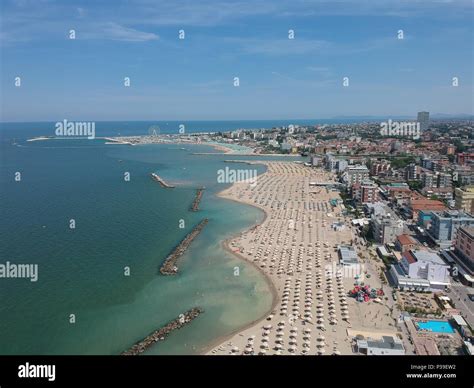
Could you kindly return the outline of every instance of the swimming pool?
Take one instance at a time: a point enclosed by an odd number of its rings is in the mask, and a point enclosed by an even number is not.
[[[453,333],[455,332],[453,328],[448,321],[442,321],[430,320],[428,321],[423,322],[421,321],[417,321],[416,324],[417,329],[421,331],[426,331],[440,333]]]

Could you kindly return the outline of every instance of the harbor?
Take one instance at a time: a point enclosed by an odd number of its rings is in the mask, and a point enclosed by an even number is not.
[[[176,265],[178,258],[184,254],[192,242],[200,233],[208,222],[208,218],[204,218],[198,225],[196,225],[193,229],[178,245],[166,259],[163,263],[160,269],[160,273],[167,276],[171,275],[175,275],[178,271],[178,267]]]
[[[202,198],[203,194],[205,188],[204,187],[200,187],[202,188],[197,189],[195,198],[193,202],[190,210],[194,212],[198,211],[199,209],[199,205]]]
[[[161,187],[166,188],[175,188],[175,186],[169,184],[158,175],[156,173],[152,173],[150,174],[152,178],[152,179],[158,182],[161,186]]]
[[[167,324],[163,327],[155,331],[136,344],[126,351],[121,354],[124,355],[138,355],[144,352],[151,346],[160,341],[162,341],[172,332],[181,328],[187,324],[191,322],[200,315],[204,311],[200,308],[196,307],[191,309],[180,315],[175,319]]]

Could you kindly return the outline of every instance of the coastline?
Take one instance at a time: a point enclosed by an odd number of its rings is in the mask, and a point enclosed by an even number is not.
[[[242,326],[223,336],[217,338],[203,348],[199,353],[201,355],[208,355],[209,352],[218,345],[224,342],[263,321],[271,312],[275,310],[278,304],[279,300],[278,292],[276,286],[268,274],[256,264],[246,258],[238,252],[232,250],[229,244],[238,236],[248,232],[253,228],[261,226],[268,220],[268,212],[262,207],[242,201],[231,198],[225,195],[226,191],[236,184],[235,182],[230,186],[215,194],[220,198],[256,208],[263,211],[263,219],[258,223],[254,224],[245,230],[236,234],[235,234],[221,242],[221,246],[232,255],[248,264],[252,266],[262,275],[270,289],[272,297],[272,303],[269,309],[262,314],[262,316]],[[255,163],[251,162],[251,164],[266,164],[264,163]],[[266,170],[260,177],[266,174]]]
[[[362,306],[355,299],[349,298],[347,290],[354,288],[354,277],[352,272],[345,273],[339,264],[338,247],[349,243],[353,235],[350,223],[344,219],[341,207],[330,205],[332,200],[339,197],[338,193],[331,190],[314,188],[310,183],[332,181],[335,177],[326,171],[287,161],[243,161],[249,164],[262,164],[268,167],[256,186],[247,185],[243,182],[238,182],[219,193],[220,197],[262,209],[266,215],[265,221],[226,241],[226,245],[238,258],[254,264],[265,277],[273,292],[277,290],[277,295],[273,295],[272,311],[228,335],[222,337],[212,342],[217,344],[212,349],[204,348],[207,355],[236,355],[240,354],[277,355],[295,355],[353,354],[352,345],[353,337],[347,329],[359,330],[370,321],[374,330],[393,330],[392,322],[385,315],[385,307],[374,302]],[[344,227],[336,229],[334,223],[343,223]]]

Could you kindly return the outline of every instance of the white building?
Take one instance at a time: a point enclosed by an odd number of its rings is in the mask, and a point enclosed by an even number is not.
[[[369,338],[366,340],[357,340],[357,348],[359,352],[368,355],[405,355],[405,350],[403,344],[401,340],[395,337],[387,336],[383,336],[381,340],[376,340]]]
[[[368,168],[364,165],[354,165],[350,166],[347,166],[343,176],[344,181],[348,184],[349,187],[357,183],[361,183],[369,179],[369,172]]]
[[[353,246],[340,245],[338,248],[340,263],[342,266],[347,267],[357,266],[359,265],[359,261],[358,256]]]
[[[449,266],[435,253],[425,250],[410,250],[403,253],[402,260],[397,264],[391,266],[390,273],[397,287],[401,289],[410,289],[420,291],[425,290],[438,291],[450,286],[449,273]]]
[[[404,230],[404,222],[394,215],[390,213],[383,215],[372,215],[371,221],[373,236],[376,242],[380,244],[387,244],[394,243],[399,235],[403,234]]]

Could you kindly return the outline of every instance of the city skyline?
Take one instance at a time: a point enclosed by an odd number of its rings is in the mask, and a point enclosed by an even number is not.
[[[439,114],[457,116],[473,114],[472,79],[472,59],[469,49],[472,45],[472,5],[469,1],[371,2],[344,1],[334,5],[323,1],[299,2],[280,1],[276,2],[224,2],[206,1],[201,4],[140,1],[96,4],[86,1],[72,5],[62,2],[32,2],[25,0],[5,2],[2,6],[1,48],[2,52],[2,121],[49,121],[86,119],[99,121],[142,120],[233,120],[334,118],[340,116],[415,117],[418,111],[429,111],[432,118]],[[179,39],[179,30],[184,31],[184,39]],[[14,86],[18,76],[22,86]],[[235,86],[235,77],[239,78],[239,87]],[[344,77],[348,77],[348,86],[344,86]],[[127,76],[131,86],[125,86]],[[70,38],[74,29],[75,39]]]

